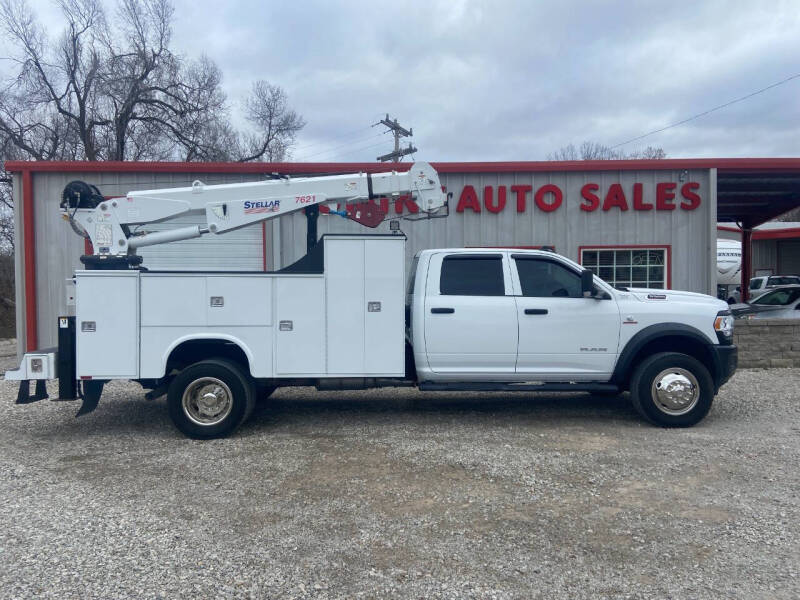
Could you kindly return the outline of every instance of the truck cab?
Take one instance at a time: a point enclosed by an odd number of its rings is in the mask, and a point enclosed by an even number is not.
[[[438,249],[419,252],[412,264],[407,302],[416,375],[421,389],[500,389],[583,390],[607,393],[630,389],[635,404],[645,417],[661,425],[690,425],[700,420],[707,413],[714,395],[736,367],[736,350],[732,343],[733,320],[725,302],[702,294],[656,289],[615,289],[570,260],[548,251],[501,249]]]

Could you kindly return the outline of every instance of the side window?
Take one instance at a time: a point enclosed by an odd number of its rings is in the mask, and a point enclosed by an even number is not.
[[[530,297],[559,297],[582,298],[581,283],[580,277],[574,272],[560,264],[549,260],[535,259],[517,259],[515,261],[517,267],[523,296]]]
[[[755,290],[759,289],[761,284],[762,278],[755,278],[751,280],[749,287],[750,290]]]
[[[442,263],[440,279],[440,294],[447,295],[494,296],[501,296],[505,294],[502,257],[498,255],[480,256],[463,256],[454,255],[445,257]]]

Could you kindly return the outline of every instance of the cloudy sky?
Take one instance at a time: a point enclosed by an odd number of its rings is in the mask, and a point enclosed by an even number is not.
[[[175,0],[174,47],[189,57],[207,53],[224,71],[226,92],[234,109],[256,78],[281,85],[307,122],[293,156],[311,161],[370,161],[393,146],[381,127],[369,127],[387,112],[413,131],[419,160],[541,160],[562,145],[588,140],[614,145],[748,94],[800,73],[800,4],[796,2],[698,2],[663,0],[656,2],[435,0],[402,2],[362,1]],[[670,157],[737,156],[800,156],[800,77],[747,100],[625,146],[628,151],[648,145],[662,146]],[[47,0],[36,1],[37,11],[49,21],[58,12]]]

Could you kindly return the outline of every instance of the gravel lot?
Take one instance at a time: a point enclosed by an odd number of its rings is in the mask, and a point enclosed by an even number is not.
[[[75,420],[77,404],[48,402],[13,407],[16,385],[0,380],[3,420],[0,424],[0,588],[4,597],[66,597],[527,598],[796,598],[800,593],[800,370],[740,371],[718,397],[710,416],[693,430],[661,430],[642,423],[623,398],[609,399],[580,394],[420,394],[411,390],[321,394],[311,389],[279,390],[232,439],[198,443],[181,437],[168,421],[164,401],[146,402],[136,384],[110,384],[96,413]]]

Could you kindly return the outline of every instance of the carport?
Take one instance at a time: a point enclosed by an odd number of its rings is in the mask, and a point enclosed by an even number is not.
[[[752,278],[752,249],[753,229],[758,226],[800,206],[800,159],[789,158],[785,159],[716,159],[717,175],[717,221],[735,223],[742,231],[742,298],[745,302],[748,298],[748,286],[744,284]]]

